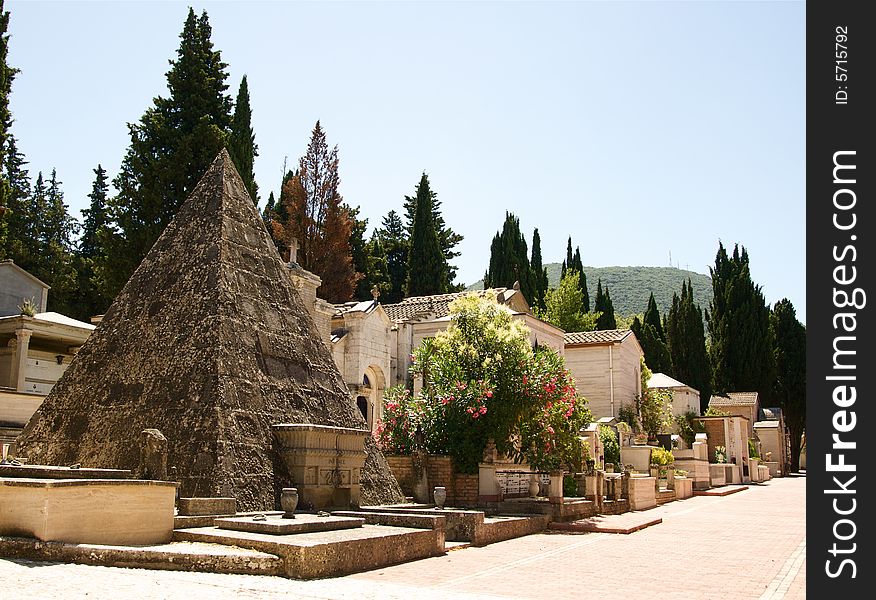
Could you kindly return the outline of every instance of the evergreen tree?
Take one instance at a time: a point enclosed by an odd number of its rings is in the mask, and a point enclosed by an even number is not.
[[[671,366],[670,375],[674,378],[689,385],[700,392],[700,410],[705,413],[711,396],[711,370],[705,340],[702,309],[694,303],[692,285],[689,280],[683,283],[681,295],[673,294],[672,304],[667,316],[665,330]]]
[[[9,37],[7,33],[10,13],[4,10],[4,1],[0,0],[0,165],[5,165],[8,153],[12,151],[9,144],[12,118],[9,108],[9,97],[14,76],[18,71],[7,64],[8,46]],[[0,170],[0,258],[7,256],[8,235],[7,214],[10,207],[12,191],[11,184],[6,173]]]
[[[23,154],[18,151],[15,137],[10,134],[7,138],[7,147],[2,166],[2,177],[8,184],[7,206],[8,210],[5,217],[7,235],[4,248],[0,248],[0,255],[11,259],[18,265],[26,270],[28,263],[34,260],[37,250],[36,240],[32,230],[36,223],[36,217],[31,214],[31,186]]]
[[[581,309],[582,300],[577,271],[569,270],[561,280],[558,288],[548,290],[545,296],[546,309],[542,310],[535,307],[535,313],[539,318],[560,328],[567,332],[591,331],[595,329],[599,314],[583,313]]]
[[[390,211],[382,220],[381,228],[376,231],[376,235],[386,256],[387,271],[389,283],[387,289],[381,298],[384,303],[395,303],[402,300],[406,289],[409,242],[403,222],[395,211]]]
[[[53,291],[49,297],[48,310],[68,314],[73,312],[76,289],[76,273],[73,261],[73,239],[78,229],[78,224],[69,214],[55,169],[53,169],[47,186],[43,186],[42,173],[38,177],[38,185],[34,187],[38,195],[32,204],[38,209],[36,214],[41,215],[38,239],[39,247],[39,254],[36,261],[38,267],[31,273],[49,285]]]
[[[548,290],[548,280],[547,269],[543,266],[540,236],[537,227],[533,234],[532,252],[530,263],[533,275],[534,293],[534,297],[531,301],[532,305],[541,309],[545,309],[545,295]]]
[[[213,49],[210,27],[206,11],[198,18],[190,8],[182,33],[180,46],[167,74],[169,98],[156,97],[137,124],[129,124],[130,143],[114,185],[119,193],[112,203],[115,234],[110,238],[112,263],[105,273],[113,278],[105,283],[112,296],[121,288],[226,143],[231,125],[231,100],[226,92],[227,66],[221,59],[220,52]]]
[[[374,290],[378,291],[381,301],[386,302],[385,296],[391,287],[387,256],[380,237],[375,232],[365,245],[364,252],[366,258],[364,278],[359,283],[359,290],[367,290],[367,295],[360,291],[359,300],[367,300],[373,297]]]
[[[653,372],[659,372],[669,375],[671,370],[671,359],[665,342],[661,339],[660,334],[651,323],[647,321],[641,321],[636,315],[630,327],[640,344],[644,355],[645,361]]]
[[[652,291],[649,298],[647,308],[644,314],[643,323],[651,326],[654,330],[661,341],[665,342],[666,338],[662,323],[661,316]],[[654,372],[668,372],[653,368],[653,363],[652,363],[646,359],[646,361]]]
[[[736,247],[730,257],[720,243],[715,265],[711,272],[713,288],[713,296],[710,309],[707,315],[711,344],[709,349],[713,389],[719,392],[748,391],[757,391],[764,402],[771,397],[774,379],[773,344],[769,327],[769,310],[760,287],[751,280],[747,250]]]
[[[596,330],[611,330],[617,328],[613,306],[607,285],[603,290],[601,283],[601,279],[598,279],[597,293],[594,305],[594,311],[599,313],[596,326]]]
[[[806,328],[797,320],[794,306],[787,298],[777,302],[770,315],[770,327],[774,344],[773,353],[776,369],[776,376],[773,392],[773,398],[782,409],[791,440],[790,467],[793,472],[798,472],[801,447],[801,438],[805,429],[806,417]]]
[[[107,234],[108,216],[107,201],[109,190],[106,172],[99,163],[94,171],[95,177],[91,193],[87,196],[90,201],[89,208],[83,210],[83,224],[76,261],[78,296],[75,303],[75,317],[86,321],[92,316],[104,313],[112,301],[103,295],[99,284],[101,280],[99,270],[105,263],[106,254],[104,244]]]
[[[492,241],[489,267],[484,283],[484,288],[499,287],[511,288],[515,282],[519,282],[521,294],[534,306],[535,290],[534,278],[528,257],[528,250],[526,242],[520,230],[519,219],[507,211],[501,234],[497,232]]]
[[[298,171],[288,177],[280,197],[288,219],[285,224],[278,220],[273,222],[274,229],[282,233],[278,236],[287,243],[294,239],[298,243],[297,262],[304,268],[319,276],[323,280],[318,292],[321,298],[334,303],[346,302],[351,299],[361,275],[354,269],[350,241],[354,223],[338,190],[339,182],[339,162],[337,145],[329,150],[324,132],[318,120],[312,132],[306,154],[300,159]]]
[[[449,289],[447,256],[442,250],[438,227],[435,216],[436,201],[430,187],[427,175],[423,173],[414,197],[413,218],[410,236],[410,247],[408,259],[408,277],[405,291],[408,296],[415,296],[447,293]]]
[[[255,142],[255,135],[252,128],[250,100],[246,74],[241,81],[235,103],[234,112],[231,123],[231,131],[228,146],[229,153],[245,185],[250,196],[256,205],[259,201],[257,184],[254,175],[254,160],[258,155],[258,147]]]
[[[587,279],[584,271],[580,253],[580,247],[577,246],[573,254],[572,247],[571,235],[567,242],[566,258],[562,264],[561,271],[561,280],[569,270],[573,270],[579,274],[579,284],[582,295],[582,313],[590,313],[590,300],[587,285]],[[594,311],[598,310],[594,304]]]
[[[276,203],[273,190],[271,191],[265,206],[262,211],[262,219],[269,233],[272,233],[272,229],[271,224],[276,217]]]
[[[343,206],[350,216],[351,222],[350,244],[353,268],[360,276],[353,297],[361,301],[371,298],[374,277],[370,276],[368,270],[372,260],[365,239],[365,233],[367,228],[368,220],[358,218],[360,211],[359,207],[354,208],[344,204]]]
[[[413,239],[413,230],[419,198],[418,191],[421,184],[425,180],[429,189],[429,202],[432,208],[432,217],[439,242],[439,246],[443,257],[446,284],[446,291],[460,291],[465,287],[454,283],[458,267],[451,264],[452,260],[461,254],[453,249],[463,240],[463,236],[459,235],[447,226],[440,209],[441,205],[436,192],[432,191],[428,181],[428,177],[424,172],[413,196],[405,196],[404,207],[405,211],[407,232],[409,241]]]

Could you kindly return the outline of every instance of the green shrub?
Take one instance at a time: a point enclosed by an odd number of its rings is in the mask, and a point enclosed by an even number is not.
[[[692,446],[696,438],[696,434],[704,432],[705,428],[701,421],[698,420],[698,414],[692,410],[688,410],[684,414],[675,416],[675,422],[679,431],[679,435],[685,442],[688,446]]]
[[[574,476],[570,475],[565,475],[563,479],[563,493],[564,497],[577,497],[577,482]]]
[[[760,457],[756,443],[754,439],[749,439],[748,441],[749,457],[752,458],[759,459]]]
[[[603,424],[598,425],[598,432],[600,440],[603,446],[604,458],[604,463],[612,463],[616,465],[620,464],[620,448],[617,434],[613,428]]]
[[[661,466],[665,466],[674,463],[674,457],[671,452],[663,448],[656,448],[651,450],[651,464]]]

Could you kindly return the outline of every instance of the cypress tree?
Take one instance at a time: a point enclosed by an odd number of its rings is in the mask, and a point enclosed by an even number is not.
[[[662,323],[661,316],[654,297],[653,292],[651,292],[648,302],[647,308],[643,316],[643,323],[647,324],[654,328],[654,330],[661,341],[665,342],[666,338]],[[652,363],[646,360],[650,366]],[[652,366],[652,371],[656,370]]]
[[[520,230],[519,219],[507,211],[506,216],[501,233],[497,233],[494,237],[491,246],[490,264],[485,281],[485,288],[494,287],[502,287],[511,288],[515,282],[519,282],[521,294],[530,302],[534,304],[535,290],[534,278],[528,257],[528,250],[526,242]]]
[[[408,296],[428,295],[446,293],[449,289],[447,262],[441,247],[435,216],[435,202],[427,176],[424,172],[416,189],[408,261],[408,276],[406,291]]]
[[[409,240],[402,220],[395,211],[390,211],[382,220],[381,227],[376,232],[386,257],[388,281],[388,288],[381,297],[384,303],[396,303],[403,299],[406,287],[409,246]]]
[[[226,144],[231,124],[231,100],[226,92],[227,66],[221,59],[220,52],[213,49],[210,27],[206,11],[198,18],[190,8],[182,33],[180,46],[167,74],[169,97],[156,97],[137,124],[129,124],[130,144],[114,183],[119,195],[111,203],[118,235],[112,235],[111,268],[106,272],[113,275],[113,280],[106,283],[111,295],[115,295],[151,247],[180,205],[191,192],[217,154]]]
[[[432,217],[443,259],[444,280],[446,280],[446,291],[459,291],[464,287],[454,283],[458,267],[451,264],[452,260],[461,254],[454,249],[464,238],[447,226],[440,209],[441,205],[436,193],[429,188],[429,201],[431,205]],[[414,196],[405,196],[404,205],[409,243],[413,236],[413,228],[419,199],[416,190]],[[424,171],[420,184],[422,184],[424,177],[428,185],[428,178]]]
[[[532,251],[530,263],[533,275],[534,292],[533,305],[541,309],[545,309],[545,295],[548,289],[548,281],[547,270],[543,265],[539,230],[535,228],[533,234]]]
[[[603,290],[601,283],[601,279],[598,279],[597,292],[594,305],[594,311],[599,313],[596,326],[596,330],[609,330],[616,329],[617,327],[613,306],[607,285]]]
[[[579,273],[579,284],[582,294],[582,311],[586,313],[590,311],[590,304],[589,293],[587,287],[587,280],[580,254],[580,248],[576,247],[572,262],[573,268]]]
[[[805,429],[806,417],[806,328],[797,319],[793,304],[787,298],[777,302],[770,315],[770,327],[774,344],[773,353],[776,369],[776,377],[773,391],[775,400],[782,409],[791,440],[790,467],[793,472],[798,472],[801,447],[801,438]]]
[[[676,379],[689,385],[700,392],[700,409],[703,413],[707,409],[711,394],[711,375],[709,359],[706,347],[702,311],[694,302],[691,281],[683,282],[681,297],[674,293],[671,306],[667,315],[665,331],[671,366],[670,375]]]
[[[360,276],[353,296],[360,301],[370,299],[374,278],[369,272],[369,266],[372,260],[365,237],[368,221],[367,219],[359,219],[360,207],[352,207],[344,203],[344,208],[349,214],[351,221],[350,245],[353,268]]]
[[[713,297],[707,317],[711,342],[709,349],[713,389],[719,392],[748,391],[758,391],[763,401],[768,400],[772,392],[774,375],[773,345],[769,327],[769,308],[766,303],[760,286],[754,284],[750,276],[749,259],[746,249],[736,246],[730,257],[720,242],[714,269],[710,268],[713,287]]]
[[[573,254],[571,237],[570,235],[567,241],[566,257],[562,264],[561,269],[561,280],[565,276],[568,269],[572,266],[573,262]]]
[[[231,131],[227,148],[253,202],[257,205],[259,201],[257,184],[254,175],[254,160],[258,155],[258,148],[251,122],[251,115],[250,98],[248,89],[247,76],[243,75],[235,102],[234,112],[231,123]]]
[[[9,97],[14,76],[18,71],[7,64],[8,46],[9,37],[7,33],[9,21],[9,12],[4,10],[4,1],[0,0],[0,165],[5,165],[8,153],[12,151],[9,145],[10,132],[9,131],[12,121],[9,105]],[[11,184],[6,173],[0,170],[0,259],[7,255],[8,237],[7,214],[10,209],[12,190]]]

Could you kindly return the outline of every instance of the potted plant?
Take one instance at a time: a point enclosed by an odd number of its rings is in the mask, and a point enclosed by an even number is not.
[[[651,453],[652,476],[656,476],[662,480],[667,474],[668,466],[674,463],[674,457],[671,452],[663,448],[659,447],[652,450]]]

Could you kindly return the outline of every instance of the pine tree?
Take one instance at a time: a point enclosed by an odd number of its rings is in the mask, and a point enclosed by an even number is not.
[[[703,413],[707,409],[711,394],[711,373],[708,353],[706,348],[702,310],[694,303],[691,281],[683,282],[681,296],[673,294],[672,305],[667,315],[665,331],[671,366],[669,374],[674,378],[689,385],[700,392],[700,409]]]
[[[0,165],[5,165],[7,156],[11,149],[9,143],[12,118],[9,108],[9,97],[14,76],[18,71],[7,64],[9,35],[7,33],[10,15],[4,8],[4,1],[0,0]],[[12,191],[11,184],[5,172],[0,171],[0,259],[8,255],[7,249],[9,232],[7,219],[10,206]]]
[[[300,159],[298,171],[288,176],[281,194],[281,201],[289,219],[285,224],[278,220],[271,224],[281,234],[277,235],[287,243],[293,239],[298,243],[297,262],[304,268],[319,276],[323,280],[318,292],[321,298],[334,303],[346,302],[351,299],[360,275],[354,269],[350,243],[353,226],[353,220],[338,190],[339,182],[339,162],[337,145],[329,150],[324,130],[318,120],[312,132],[306,154]]]
[[[806,327],[797,320],[793,304],[787,299],[781,299],[774,307],[770,315],[770,327],[774,344],[773,353],[776,369],[776,377],[773,392],[773,398],[782,409],[791,440],[790,467],[793,472],[798,472],[801,447],[801,438],[805,429],[806,417]]]
[[[432,190],[428,182],[428,177],[424,172],[413,196],[405,196],[404,207],[405,211],[407,232],[409,241],[413,238],[413,227],[415,219],[417,204],[419,200],[418,191],[424,179],[429,187],[429,201],[432,207],[432,217],[439,242],[439,246],[443,257],[446,285],[446,291],[461,291],[462,286],[454,283],[458,268],[450,262],[461,254],[454,249],[464,238],[447,226],[440,209],[441,203],[437,197],[437,193]]]
[[[234,112],[231,123],[231,132],[228,144],[228,151],[242,179],[253,202],[257,205],[259,201],[257,184],[254,175],[254,160],[258,155],[258,147],[255,141],[255,135],[252,129],[250,99],[246,74],[241,81],[235,103]]]
[[[446,254],[442,251],[437,222],[435,216],[436,211],[434,194],[431,190],[427,175],[424,172],[416,188],[412,213],[413,217],[410,236],[410,247],[408,259],[408,276],[405,293],[409,296],[440,294],[449,292],[448,270]]]
[[[501,234],[497,232],[492,241],[489,267],[484,283],[484,288],[499,287],[511,288],[515,282],[519,282],[521,292],[530,304],[534,304],[535,292],[534,276],[529,261],[527,244],[520,230],[519,219],[507,211]]]
[[[36,262],[38,267],[31,273],[49,285],[53,291],[49,297],[48,310],[68,314],[73,311],[76,291],[76,273],[73,261],[73,239],[78,229],[76,221],[69,215],[61,188],[62,182],[58,180],[56,170],[53,169],[47,186],[43,186],[42,173],[38,177],[38,185],[34,187],[38,195],[34,199],[34,206],[38,208],[36,214],[41,215],[38,238],[39,254]]]
[[[105,267],[106,253],[104,247],[107,234],[108,216],[107,201],[109,190],[106,170],[99,164],[94,170],[95,178],[91,192],[88,196],[90,201],[89,208],[82,210],[83,224],[76,260],[78,296],[75,303],[75,317],[87,321],[90,317],[105,312],[112,300],[104,296],[99,284],[102,278],[98,275],[100,268]]]
[[[112,296],[118,291],[148,251],[219,152],[226,144],[231,125],[231,100],[226,92],[227,66],[221,59],[220,52],[213,49],[210,27],[206,11],[198,18],[190,8],[182,33],[180,46],[167,74],[169,98],[156,97],[137,124],[129,124],[130,143],[114,185],[119,193],[112,203],[116,234],[111,237],[110,257],[113,263],[105,273],[113,279],[104,283]]]
[[[389,281],[388,288],[383,294],[381,298],[384,303],[395,303],[402,300],[406,289],[409,242],[403,222],[395,211],[391,211],[382,219],[381,228],[375,232],[380,242],[386,257],[387,271]]]
[[[543,266],[540,236],[538,229],[536,228],[533,233],[533,238],[531,258],[530,263],[534,280],[534,297],[532,300],[532,305],[541,309],[545,309],[545,295],[548,290],[548,280],[547,269]]]
[[[366,260],[364,277],[359,283],[359,290],[367,290],[367,295],[360,291],[359,300],[367,300],[373,297],[375,287],[379,294],[381,301],[386,302],[385,295],[389,291],[391,286],[387,256],[380,237],[375,232],[365,245],[364,252]]]
[[[5,215],[6,233],[5,247],[0,248],[0,255],[11,259],[18,265],[27,270],[27,263],[33,260],[36,252],[36,240],[31,235],[31,230],[37,220],[30,212],[31,185],[23,154],[18,151],[15,137],[10,134],[7,139],[7,147],[2,165],[2,177],[8,184],[7,206],[8,210]]]
[[[766,304],[761,288],[751,281],[747,251],[736,246],[732,256],[728,257],[723,245],[719,244],[715,265],[711,272],[713,288],[713,297],[707,317],[711,342],[709,349],[713,387],[717,392],[758,391],[763,402],[769,399],[773,389],[774,371],[773,346],[769,326],[769,308]]]
[[[596,330],[609,330],[616,329],[617,326],[613,306],[607,285],[603,290],[601,283],[601,279],[598,279],[597,292],[594,305],[594,312],[599,313],[596,326]]]

